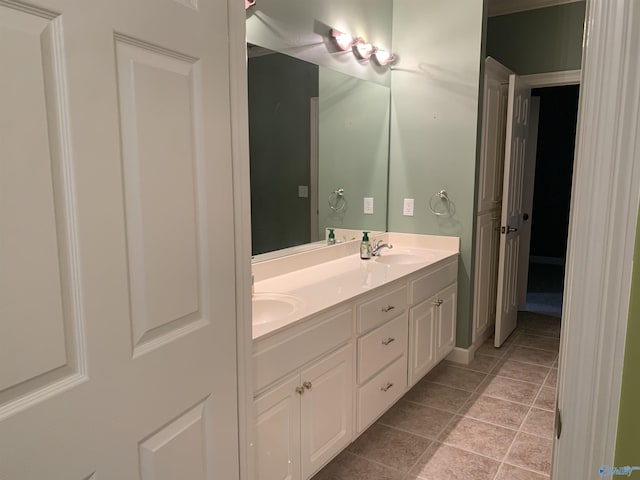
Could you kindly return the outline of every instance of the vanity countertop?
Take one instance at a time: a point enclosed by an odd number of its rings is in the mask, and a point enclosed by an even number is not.
[[[254,273],[257,277],[254,287],[253,306],[253,337],[254,341],[274,334],[309,316],[351,300],[376,288],[458,255],[459,251],[459,239],[455,237],[443,237],[424,235],[386,233],[375,237],[393,245],[393,249],[383,249],[378,257],[362,260],[358,252],[359,242],[350,242],[346,244],[333,246],[316,253],[318,263],[314,263],[314,252],[304,252],[305,258],[285,258],[281,260],[288,265],[254,265]],[[327,251],[338,257],[327,259]]]

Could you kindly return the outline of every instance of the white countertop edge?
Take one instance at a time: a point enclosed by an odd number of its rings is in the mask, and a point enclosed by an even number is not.
[[[306,306],[296,314],[265,325],[253,326],[253,341],[262,340],[308,318],[368,294],[377,288],[390,284],[426,268],[446,262],[459,253],[459,238],[397,233],[387,233],[377,237],[392,244],[397,248],[416,248],[438,252],[440,258],[434,261],[389,268],[384,275],[392,277],[369,288],[358,289],[356,285],[339,294],[327,295],[324,291],[330,279],[321,280],[336,260],[343,269],[348,262],[347,269],[339,271],[347,275],[354,275],[361,265],[368,265],[355,256],[359,253],[359,242],[352,242],[281,258],[254,265],[254,273],[257,277],[256,292],[277,292],[296,296],[305,301]],[[319,280],[317,284],[307,282],[316,275],[312,269],[318,267]],[[300,289],[296,290],[298,279],[305,279]],[[256,275],[256,268],[261,271]],[[281,281],[276,277],[281,276]]]

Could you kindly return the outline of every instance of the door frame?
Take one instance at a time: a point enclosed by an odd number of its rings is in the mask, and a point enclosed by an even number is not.
[[[640,151],[640,110],[637,106],[640,95],[640,59],[632,46],[640,43],[640,11],[635,0],[622,0],[615,2],[587,1],[582,61],[581,94],[579,107],[565,283],[563,322],[559,365],[558,404],[562,420],[562,436],[555,441],[551,478],[600,478],[598,470],[601,465],[613,465],[614,460],[630,293],[632,268],[640,194],[640,165],[634,164],[633,159]]]
[[[526,248],[521,248],[519,261],[518,282],[518,296],[519,308],[524,309],[526,302],[526,295],[529,265],[529,260],[531,233],[531,228],[533,220],[532,210],[535,179],[535,175],[525,175],[523,187],[523,204],[528,207],[530,219],[526,234],[527,238],[523,238]],[[559,86],[580,85],[581,70],[572,70],[525,75],[521,77],[530,85],[532,90],[536,88],[545,88]],[[525,161],[525,172],[535,171],[537,137],[539,126],[539,118],[533,118],[539,116],[539,101],[537,111],[533,109],[533,99],[530,111],[530,122],[533,127],[534,123],[536,127],[531,129],[529,139],[530,144]]]
[[[319,97],[310,97],[310,178],[309,185],[310,207],[310,241],[314,242],[325,239],[325,232],[322,232],[322,238],[319,237],[319,186]]]
[[[251,229],[248,94],[247,73],[246,25],[246,9],[239,0],[227,0],[228,10],[229,37],[228,41],[230,89],[233,191],[234,230],[235,240],[236,298],[238,397],[238,427],[240,480],[251,480],[255,478],[254,465],[254,423],[252,349],[252,316],[251,291],[252,278],[251,265]]]

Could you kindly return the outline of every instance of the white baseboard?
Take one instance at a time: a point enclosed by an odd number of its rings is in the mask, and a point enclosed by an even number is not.
[[[455,347],[451,353],[445,358],[452,362],[468,365],[472,362],[475,356],[475,352],[491,335],[494,331],[494,324],[487,328],[483,332],[477,333],[475,341],[470,347],[466,348]]]
[[[473,359],[473,352],[471,348],[465,349],[466,348],[455,347],[452,352],[450,352],[446,359],[452,362],[457,363],[468,365]]]

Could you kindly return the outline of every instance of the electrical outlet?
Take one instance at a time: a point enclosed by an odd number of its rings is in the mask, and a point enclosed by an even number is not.
[[[298,186],[298,197],[301,198],[308,198],[309,194],[309,187],[305,185],[302,185]]]
[[[373,214],[374,212],[374,198],[372,197],[364,197],[364,214]]]
[[[403,215],[406,216],[413,216],[414,214],[414,199],[412,198],[406,198],[404,199],[403,210]]]

